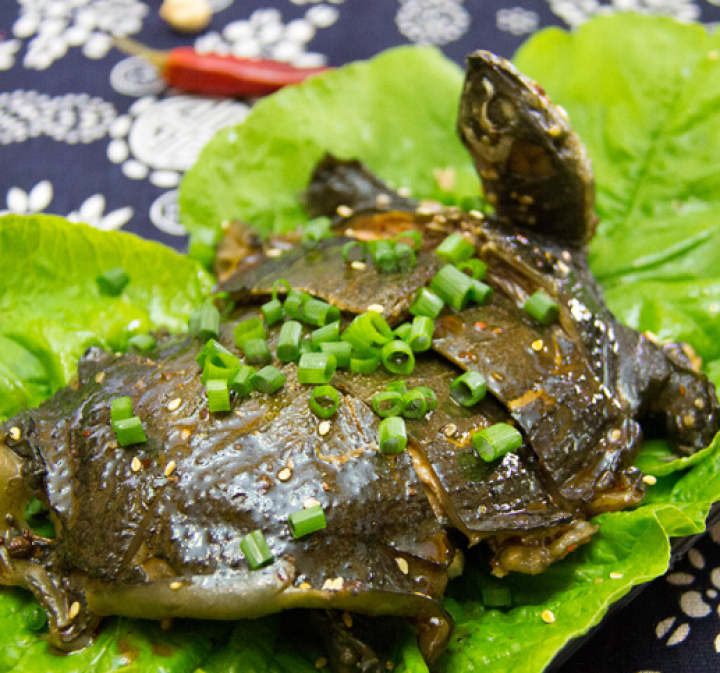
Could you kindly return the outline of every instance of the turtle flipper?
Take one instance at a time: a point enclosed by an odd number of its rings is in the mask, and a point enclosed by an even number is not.
[[[470,56],[458,116],[458,133],[473,158],[482,181],[485,194],[501,222],[513,227],[518,226],[566,244],[582,245],[592,237],[596,222],[594,207],[594,181],[589,160],[582,145],[570,126],[565,112],[552,104],[542,88],[524,76],[509,62],[486,51],[477,51]]]

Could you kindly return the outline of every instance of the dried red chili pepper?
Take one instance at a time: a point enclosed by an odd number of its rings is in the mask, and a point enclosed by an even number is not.
[[[300,83],[309,77],[330,69],[326,67],[301,68],[285,63],[267,59],[250,59],[218,54],[202,54],[189,47],[181,47],[166,51],[160,51],[149,49],[127,38],[116,38],[116,45],[124,52],[141,56],[157,67],[162,77],[168,84],[191,92],[227,96],[244,96],[253,97],[267,95],[287,85]]]

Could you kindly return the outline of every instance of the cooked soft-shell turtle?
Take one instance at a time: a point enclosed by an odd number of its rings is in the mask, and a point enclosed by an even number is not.
[[[453,626],[440,601],[447,581],[463,565],[456,544],[487,542],[493,551],[493,573],[537,573],[592,537],[591,516],[637,504],[643,497],[642,475],[632,465],[641,441],[640,423],[673,439],[680,451],[691,453],[707,444],[717,429],[718,404],[711,383],[695,369],[686,346],[666,345],[619,325],[604,305],[600,289],[588,271],[585,247],[595,227],[592,173],[582,147],[561,110],[552,106],[542,90],[504,61],[482,51],[471,56],[459,112],[459,131],[478,168],[493,215],[416,204],[389,190],[358,163],[325,158],[305,195],[310,212],[336,217],[335,234],[310,250],[279,240],[263,243],[243,230],[222,246],[221,259],[242,258],[222,287],[236,304],[219,342],[236,355],[232,325],[257,313],[283,277],[291,286],[340,308],[344,328],[353,317],[373,309],[394,328],[406,320],[417,292],[446,264],[434,252],[449,233],[461,233],[488,268],[485,282],[494,290],[488,301],[458,310],[446,307],[437,319],[431,350],[418,354],[415,369],[405,377],[380,369],[370,375],[338,370],[332,380],[341,401],[334,417],[321,422],[308,407],[312,386],[299,384],[297,364],[275,362],[287,378],[280,392],[234,399],[230,413],[210,413],[196,358],[203,344],[197,338],[164,336],[150,353],[115,355],[92,349],[81,359],[78,380],[36,409],[19,414],[0,428],[1,512],[0,583],[28,587],[50,613],[50,643],[65,650],[84,645],[103,614],[162,619],[179,616],[214,619],[252,618],[293,608],[313,608],[337,671],[380,671],[386,664],[367,643],[365,617],[406,617],[416,628],[422,653],[430,663],[443,651]],[[408,450],[390,457],[378,451],[378,418],[372,411],[372,396],[397,380],[434,389],[439,404],[422,418],[407,420]],[[424,235],[414,268],[384,273],[371,263],[347,264],[340,251],[346,242],[394,236],[415,228]],[[515,426],[523,435],[520,448],[489,463],[478,458],[470,441],[472,434],[500,421]],[[110,425],[110,401],[128,395],[148,441],[121,448]],[[490,394],[470,408],[459,405],[449,393],[452,382],[466,370],[483,374]],[[308,505],[323,507],[328,527],[295,540],[288,527],[288,515]],[[275,559],[267,567],[251,571],[238,543],[243,536],[261,530]],[[32,496],[46,504],[58,535],[49,540],[30,530],[23,509]],[[521,307],[539,289],[559,305],[559,319],[543,325]],[[275,354],[280,324],[267,329],[270,349]]]

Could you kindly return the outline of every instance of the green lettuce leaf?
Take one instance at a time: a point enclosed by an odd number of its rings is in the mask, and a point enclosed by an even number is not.
[[[313,79],[302,86],[289,87],[257,104],[243,124],[222,131],[204,148],[194,167],[184,176],[179,195],[183,223],[188,229],[209,228],[218,231],[224,220],[240,219],[251,223],[262,233],[290,231],[308,220],[297,197],[307,185],[312,169],[326,150],[343,158],[362,157],[371,169],[396,185],[428,198],[447,199],[447,195],[439,187],[433,171],[450,166],[455,168],[454,198],[477,196],[479,183],[469,159],[454,132],[462,76],[461,70],[436,50],[400,47]]]
[[[108,349],[124,349],[129,335],[161,327],[174,331],[185,331],[188,315],[210,289],[213,281],[196,263],[163,246],[123,233],[98,231],[86,225],[74,225],[58,217],[38,215],[30,216],[7,215],[0,218],[0,251],[11,253],[4,256],[0,281],[0,421],[23,408],[36,406],[71,379],[75,372],[78,358],[90,345],[100,345]],[[121,265],[131,277],[130,283],[118,298],[101,294],[95,279],[102,272]]]

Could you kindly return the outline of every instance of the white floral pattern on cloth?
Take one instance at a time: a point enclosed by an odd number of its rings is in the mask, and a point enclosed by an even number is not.
[[[121,166],[126,177],[134,180],[149,179],[156,187],[171,188],[178,185],[182,172],[191,167],[202,148],[219,129],[238,123],[244,119],[250,109],[246,104],[226,99],[208,99],[200,97],[178,95],[159,100],[151,96],[140,98],[131,106],[127,115],[118,116],[110,130],[111,141],[107,149],[107,156],[110,161]]]
[[[499,10],[496,15],[496,25],[499,30],[509,32],[515,35],[527,35],[537,30],[539,26],[540,18],[537,13],[519,6],[515,6],[510,8],[503,8]]]
[[[17,90],[12,92],[0,93],[0,146],[24,141],[41,136],[47,136],[57,141],[72,144],[88,144],[104,137],[117,115],[114,105],[100,98],[84,94],[67,94],[60,96],[51,96],[34,91]]]
[[[16,38],[29,39],[22,65],[29,69],[44,70],[63,57],[71,47],[81,47],[84,55],[92,59],[102,59],[112,47],[114,36],[127,36],[141,31],[143,20],[149,11],[147,5],[140,0],[19,0],[20,14],[13,26],[13,33]]]
[[[116,230],[125,225],[132,217],[134,213],[133,207],[126,206],[105,214],[106,198],[100,194],[95,194],[84,200],[78,209],[71,212],[66,217],[69,221],[86,223],[95,228],[103,230]],[[6,197],[6,209],[0,211],[0,216],[12,213],[22,215],[29,215],[42,212],[51,212],[51,205],[54,194],[53,184],[47,180],[43,180],[27,191],[19,187],[11,187],[8,191]]]
[[[625,11],[630,11],[645,14],[655,14],[669,16],[684,22],[696,20],[700,18],[700,9],[698,4],[692,0],[611,0],[611,2],[602,2],[598,0],[548,0],[551,10],[571,27],[579,26],[594,16]]]
[[[4,40],[0,39],[0,71],[4,70],[8,70],[14,66],[15,62],[15,54],[20,49],[21,41],[17,39],[6,39]]]
[[[406,37],[413,42],[421,44],[427,44],[444,45],[457,40],[467,32],[470,24],[470,15],[463,5],[463,0],[399,0],[401,4],[395,19],[398,30]]]

